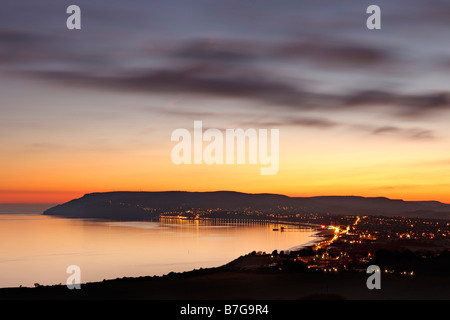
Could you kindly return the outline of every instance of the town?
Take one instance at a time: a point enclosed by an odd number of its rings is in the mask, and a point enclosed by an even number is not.
[[[289,215],[242,211],[226,212],[216,209],[198,211],[194,210],[165,212],[161,214],[161,219],[177,219],[183,221],[194,221],[200,219],[209,220],[213,223],[270,223],[275,225],[274,232],[280,232],[297,230],[312,229],[317,231],[318,241],[313,245],[295,251],[253,252],[229,265],[243,271],[257,268],[259,271],[282,272],[321,272],[328,273],[351,272],[366,272],[367,267],[373,264],[380,265],[383,273],[411,276],[418,273],[446,273],[450,265],[450,222],[446,220],[399,217],[369,216],[307,214]]]

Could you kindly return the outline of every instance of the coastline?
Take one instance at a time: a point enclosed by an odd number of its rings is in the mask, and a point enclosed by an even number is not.
[[[310,237],[314,238],[312,239],[308,242],[302,245],[295,246],[287,250],[288,251],[295,251],[300,250],[304,248],[309,248],[313,249],[315,248],[322,243],[330,241],[333,237],[335,233],[331,230],[318,230],[315,234]]]
[[[279,271],[278,265],[270,267],[269,262],[282,262],[283,256],[260,255],[250,254],[238,258],[221,267],[195,270],[179,273],[172,273],[162,276],[150,276],[130,278],[126,277],[82,284],[80,290],[70,290],[64,285],[41,286],[34,288],[0,288],[0,300],[166,300],[302,300],[371,300],[390,299],[394,300],[405,299],[450,299],[449,291],[435,288],[445,288],[450,286],[450,277],[428,275],[409,277],[387,274],[383,275],[383,290],[367,290],[366,284],[367,274],[359,272],[350,272],[337,274],[317,272],[293,271]]]
[[[414,299],[431,300],[450,300],[450,292],[444,289],[450,287],[450,277],[446,274],[430,273],[416,274],[412,277],[399,274],[383,273],[383,290],[368,290],[366,285],[367,275],[364,268],[338,272],[323,272],[305,265],[301,252],[287,251],[283,253],[259,253],[253,252],[239,257],[219,267],[203,268],[182,272],[173,272],[160,276],[125,277],[101,281],[82,283],[81,290],[69,290],[66,285],[44,285],[33,288],[23,287],[0,288],[0,300],[147,300],[151,301],[170,300],[319,300],[410,300]],[[329,244],[341,234],[338,228],[322,230],[318,230],[309,246],[300,246],[307,251],[321,249],[323,243]]]
[[[81,283],[82,286],[103,283],[101,282],[116,281],[123,279],[162,278],[178,275],[187,275],[202,271],[207,273],[210,271],[226,269],[233,265],[239,260],[240,270],[248,270],[256,267],[255,266],[261,267],[264,265],[259,265],[252,263],[245,265],[246,261],[249,261],[244,257],[249,257],[253,253],[247,253],[228,262],[223,265],[215,267],[200,268],[182,272],[171,271],[165,274],[161,275],[130,276],[124,276],[121,278],[109,279],[105,279],[102,281],[97,281]],[[305,244],[293,247],[286,250],[276,250],[280,252],[283,251],[287,253],[304,249],[314,249],[324,241],[328,241],[333,237],[330,230],[319,230],[316,234],[311,236],[313,239]],[[38,289],[33,287],[22,286],[18,287],[0,287],[0,290],[29,289]],[[271,256],[270,252],[266,253],[256,254],[261,257],[260,262]],[[62,286],[59,284],[51,284],[47,285],[40,285],[41,288],[55,287]]]
[[[87,273],[82,273],[81,281],[84,283],[101,281],[105,279],[116,279],[122,277],[161,276],[172,273],[183,272],[188,272],[197,269],[202,269],[219,267],[253,251],[270,253],[274,250],[281,251],[285,251],[296,250],[310,246],[314,246],[317,243],[322,240],[317,229],[301,230],[297,230],[297,224],[290,222],[275,220],[263,221],[264,226],[260,228],[266,235],[257,241],[252,241],[245,243],[226,241],[231,244],[233,249],[221,253],[219,242],[213,246],[211,242],[206,243],[213,247],[217,249],[206,251],[209,255],[204,259],[194,259],[193,255],[190,261],[185,259],[191,257],[188,250],[183,250],[186,246],[178,241],[179,246],[172,251],[164,250],[173,254],[169,257],[169,253],[165,253],[159,260],[155,260],[154,255],[148,254],[144,256],[140,253],[135,260],[126,260],[122,262],[117,262],[117,265],[124,266],[120,272],[110,271],[113,269],[99,270],[95,277]],[[34,274],[18,271],[11,273],[20,281],[3,281],[0,288],[27,287],[32,288],[35,283],[45,286],[49,286],[61,283],[65,283],[67,276],[65,276],[65,266],[78,263],[69,257],[65,265],[52,273],[46,272],[49,274],[54,274],[63,270],[64,273],[59,278],[51,276],[46,279],[43,272]],[[77,239],[81,231],[85,238],[88,234],[84,231],[87,226],[92,231],[91,219],[72,219],[56,217],[47,217],[37,214],[32,216],[30,224],[36,229],[46,225],[47,221],[54,227],[62,225],[63,228],[57,228],[65,231],[66,222],[70,222],[70,238]],[[135,232],[136,229],[127,227],[118,229],[121,233],[125,231],[125,236],[133,235],[139,237],[141,232],[151,232],[152,236],[147,239],[153,239],[158,234],[147,230]],[[126,267],[134,261],[144,266],[137,272]],[[50,271],[56,265],[52,259],[45,258],[41,263],[47,263]],[[111,232],[109,224],[102,224],[98,225],[95,220],[95,225],[104,228],[98,230]],[[86,238],[91,239],[88,243],[96,243],[91,252],[95,252],[98,241],[97,237],[93,238]],[[117,237],[117,241],[108,240],[108,245],[115,248],[115,244],[123,237]],[[288,239],[285,241],[279,241],[273,242],[272,239]],[[142,249],[149,248],[141,242]],[[280,231],[272,231],[272,228],[280,228]],[[214,237],[220,229],[214,229]],[[168,243],[158,247],[170,247]],[[267,247],[268,239],[271,239],[270,245]],[[72,241],[74,249],[78,245]],[[7,223],[18,223],[22,221],[14,222],[15,220]],[[180,261],[177,266],[173,261]],[[256,221],[246,220],[252,224]],[[107,246],[105,252],[110,253]],[[21,265],[15,270],[21,270]],[[23,274],[25,280],[20,280]],[[246,239],[250,236],[245,236],[241,238]],[[113,236],[120,233],[113,232]],[[168,261],[170,263],[157,263]],[[241,221],[233,221],[240,224]],[[189,227],[188,230],[196,230]],[[143,264],[147,261],[149,261],[147,265]],[[155,266],[149,264],[154,262]],[[181,266],[183,262],[187,265]],[[35,215],[39,219],[34,219]],[[100,220],[104,222],[110,220]],[[177,230],[182,230],[177,226]],[[225,234],[230,234],[227,230]],[[16,253],[21,250],[15,250]],[[284,231],[281,226],[285,227]],[[26,215],[26,219],[30,218]],[[177,255],[181,252],[181,256]],[[166,260],[162,258],[168,257]],[[3,225],[8,227],[8,224]],[[24,240],[24,237],[19,238]],[[82,269],[85,266],[81,265]],[[11,279],[14,279],[11,275]]]

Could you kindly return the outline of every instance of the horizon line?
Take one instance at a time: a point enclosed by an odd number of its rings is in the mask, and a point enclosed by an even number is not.
[[[47,201],[41,202],[0,202],[0,205],[47,205],[47,204],[54,205],[65,203],[69,201],[83,197],[90,194],[113,193],[127,192],[134,193],[152,193],[175,192],[198,193],[206,193],[229,192],[256,195],[276,195],[283,196],[291,198],[306,198],[329,197],[356,197],[360,198],[373,199],[382,198],[394,201],[415,202],[436,202],[444,204],[450,204],[450,203],[444,202],[437,200],[432,199],[424,200],[405,200],[402,198],[391,198],[384,196],[374,196],[348,195],[338,195],[334,194],[328,195],[300,196],[292,196],[280,193],[262,192],[247,192],[231,190],[198,191],[178,190],[160,190],[156,191],[136,190],[115,190],[111,191],[96,191],[84,193],[84,194],[77,198],[72,198],[64,202]]]

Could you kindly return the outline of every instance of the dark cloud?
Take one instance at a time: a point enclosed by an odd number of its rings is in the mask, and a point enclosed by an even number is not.
[[[91,40],[53,34],[44,34],[32,31],[12,30],[0,30],[0,66],[5,67],[11,71],[41,70],[45,70],[57,65],[66,69],[81,68],[88,68],[105,66],[112,56],[104,55],[94,50],[90,50],[83,49]]]
[[[410,140],[421,140],[425,141],[438,139],[434,131],[426,128],[406,128],[393,125],[379,126],[375,126],[359,124],[350,124],[343,121],[334,121],[326,118],[318,117],[308,117],[296,114],[286,117],[278,115],[268,114],[262,115],[254,120],[254,113],[240,116],[251,120],[241,120],[236,125],[237,127],[250,128],[274,128],[293,127],[324,130],[339,129],[349,130],[359,133],[366,133],[373,135],[389,138],[396,138]],[[169,113],[195,119],[214,118],[218,114],[207,112],[200,112],[176,110],[174,111],[169,111]]]
[[[436,139],[435,133],[431,130],[418,128],[402,128],[395,126],[381,126],[383,127],[378,127],[370,130],[373,135],[395,136],[409,139],[418,140],[429,140]]]
[[[324,129],[327,128],[331,128],[336,126],[340,123],[326,119],[316,118],[311,118],[297,117],[286,121],[286,125],[290,125],[308,127],[312,127]]]
[[[390,110],[393,114],[402,117],[414,117],[430,115],[440,111],[445,111],[450,109],[450,98],[448,92],[441,92],[418,95],[419,94],[409,95],[383,91],[362,91],[351,94],[344,98],[343,106],[363,108],[365,106],[389,106],[394,107]]]
[[[180,45],[173,48],[169,55],[174,58],[188,59],[199,62],[206,61],[210,61],[228,63],[233,63],[250,62],[255,60],[261,55],[261,51],[258,49],[265,50],[262,45],[252,42],[211,38],[209,39],[195,39],[185,42]]]
[[[167,46],[155,43],[156,50],[162,48],[157,67],[145,65],[125,68],[128,62],[142,59],[142,53],[138,50],[145,47],[145,43],[114,52],[115,42],[108,38],[101,46],[97,46],[95,37],[60,36],[51,34],[43,34],[32,31],[0,30],[0,63],[12,70],[15,64],[20,72],[60,83],[118,91],[160,93],[176,93],[247,99],[265,107],[284,107],[290,110],[311,110],[339,112],[343,110],[370,111],[377,107],[390,107],[380,110],[388,115],[402,119],[427,116],[450,110],[450,97],[448,92],[435,92],[416,94],[407,94],[384,90],[362,90],[356,87],[354,91],[343,91],[336,93],[316,92],[314,87],[308,83],[308,75],[303,79],[292,79],[285,76],[280,65],[286,65],[298,59],[314,64],[313,69],[329,72],[330,67],[343,66],[386,66],[399,64],[398,57],[383,47],[330,39],[326,37],[293,40],[273,41],[224,39],[216,37],[206,38],[188,38],[172,42]],[[307,122],[298,125],[332,127],[331,123]],[[48,65],[58,65],[58,71]],[[110,50],[103,50],[110,44]],[[342,73],[343,79],[348,74]],[[148,56],[149,61],[155,57]],[[122,53],[125,58],[120,59]]]
[[[33,33],[22,31],[20,30],[4,29],[0,31],[0,46],[4,47],[26,46],[40,44],[44,41],[48,40],[48,37],[41,35]]]
[[[432,130],[421,128],[405,128],[397,126],[374,126],[358,124],[356,125],[343,122],[333,121],[325,118],[311,117],[305,117],[297,115],[294,115],[289,118],[282,118],[272,121],[254,121],[240,122],[246,126],[261,127],[275,127],[282,128],[280,127],[290,126],[312,128],[324,130],[325,129],[348,129],[352,131],[369,133],[371,135],[375,135],[387,137],[393,137],[411,140],[432,140],[437,139],[434,131]]]
[[[335,67],[340,66],[347,68],[351,66],[363,66],[368,67],[372,65],[383,65],[394,62],[396,58],[393,54],[385,49],[378,47],[371,47],[367,45],[344,42],[338,42],[334,40],[320,38],[304,41],[282,44],[275,52],[278,57],[285,59],[294,59],[310,61],[330,67],[331,66]]]
[[[304,127],[322,129],[329,129],[341,125],[340,123],[323,118],[308,117],[296,116],[291,116],[290,118],[286,118],[275,121],[266,121],[253,123],[263,127],[282,127],[287,126]]]
[[[154,69],[144,71],[124,72],[120,75],[104,76],[79,71],[67,72],[41,71],[32,73],[32,75],[62,83],[116,91],[120,90],[132,92],[165,93],[175,93],[248,99],[270,107],[285,107],[289,110],[316,110],[324,112],[350,110],[362,112],[370,112],[377,108],[388,115],[406,119],[414,117],[425,117],[450,110],[450,98],[448,93],[444,92],[408,95],[385,91],[368,91],[346,92],[339,94],[318,93],[302,89],[285,79],[272,77],[262,70],[254,69],[225,68],[216,64],[205,63],[201,64],[184,64],[176,68]]]
[[[448,110],[450,105],[450,95],[446,92],[440,92],[436,93],[419,95],[404,96],[400,95],[398,98],[398,102],[406,108],[400,111],[401,114],[409,116],[420,116],[427,113],[439,111],[444,110]]]
[[[27,32],[19,30],[0,30],[0,64],[7,64],[20,62],[21,63],[32,63],[41,62],[50,58],[55,58],[56,55],[59,55],[60,49],[52,47],[54,40],[52,37],[42,34],[31,32]]]
[[[211,61],[229,63],[249,63],[273,61],[286,62],[290,61],[293,62],[304,61],[308,63],[314,63],[314,67],[320,66],[329,68],[341,66],[347,68],[354,66],[360,67],[361,66],[369,67],[373,65],[380,66],[398,62],[396,55],[384,48],[374,47],[359,43],[353,43],[333,40],[327,38],[322,37],[318,38],[290,41],[277,42],[228,39],[215,38],[197,39],[189,39],[180,44],[163,49],[170,58],[176,58],[189,59],[199,62]]]
[[[42,71],[30,73],[31,75],[67,84],[84,86],[94,88],[102,88],[106,90],[119,90],[135,92],[162,93],[176,93],[250,99],[269,104],[297,106],[300,110],[319,103],[326,96],[310,94],[285,81],[276,79],[261,71],[255,69],[251,70],[222,68],[216,64],[186,64],[177,68],[155,69],[143,71],[131,72],[113,76],[99,76],[94,74],[77,72],[68,72]]]

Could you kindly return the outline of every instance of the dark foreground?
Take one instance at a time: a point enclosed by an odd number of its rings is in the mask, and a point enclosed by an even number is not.
[[[340,299],[392,299],[397,300],[422,299],[450,299],[450,276],[419,275],[409,276],[386,274],[382,274],[380,290],[369,290],[366,286],[367,274],[354,272],[331,274],[316,272],[277,272],[243,271],[228,265],[218,268],[199,270],[177,274],[172,273],[162,277],[123,278],[95,283],[82,284],[80,290],[69,290],[65,285],[51,286],[43,286],[35,288],[8,288],[0,289],[0,299],[34,299],[49,300],[83,299],[92,300],[119,299],[186,300],[290,300],[309,299],[316,300],[329,299],[333,300]]]

